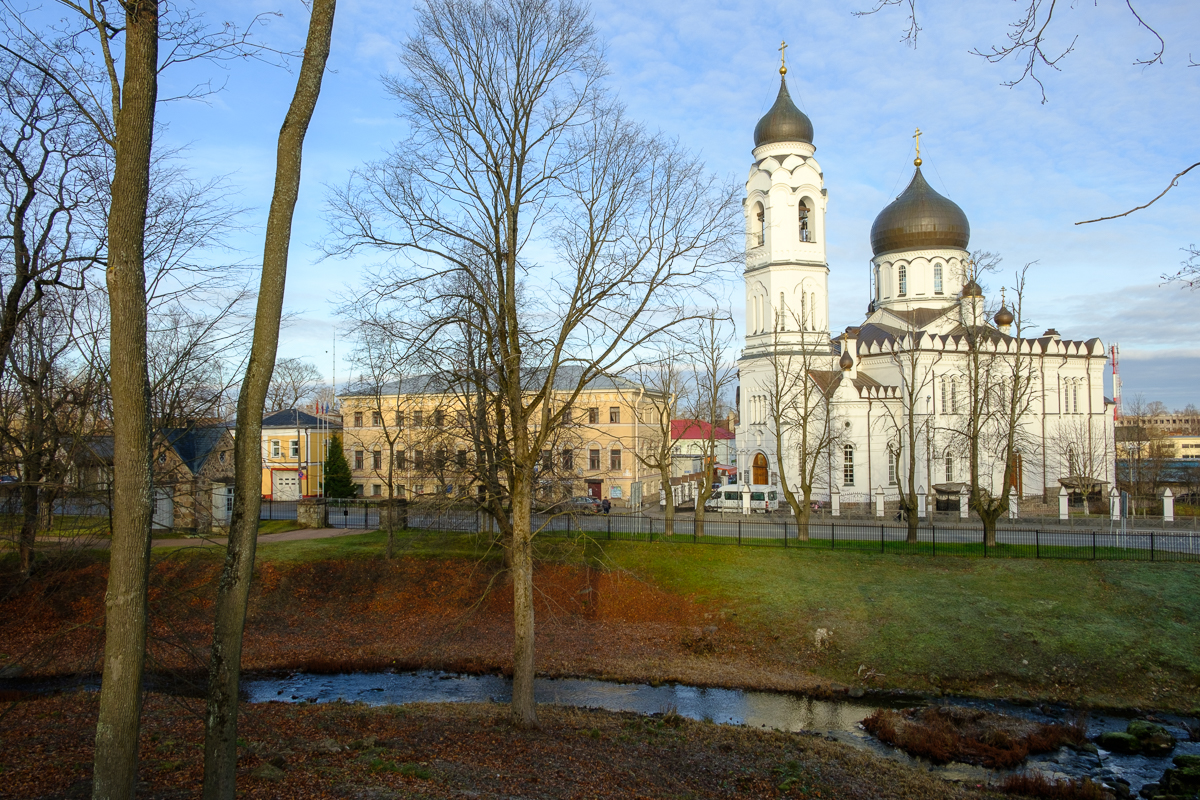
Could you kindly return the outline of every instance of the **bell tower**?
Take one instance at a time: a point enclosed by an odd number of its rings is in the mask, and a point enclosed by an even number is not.
[[[744,207],[746,227],[746,259],[744,272],[746,291],[745,346],[741,361],[764,357],[779,349],[830,352],[825,234],[826,193],[822,171],[814,156],[812,121],[792,102],[786,82],[786,63],[780,67],[781,83],[775,103],[754,129],[753,163],[746,184]]]

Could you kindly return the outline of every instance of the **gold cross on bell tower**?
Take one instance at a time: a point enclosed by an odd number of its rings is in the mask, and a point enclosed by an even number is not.
[[[778,48],[781,53],[781,61],[780,74],[785,76],[787,71],[786,64],[786,48],[787,46],[786,41],[781,41],[781,46]]]
[[[918,167],[923,163],[920,157],[920,143],[919,138],[922,133],[918,126],[913,136],[916,142],[916,157],[913,164]]]

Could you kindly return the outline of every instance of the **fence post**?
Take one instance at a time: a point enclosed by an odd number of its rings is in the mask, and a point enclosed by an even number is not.
[[[1155,534],[1153,528],[1150,531],[1150,541],[1151,545],[1150,550],[1151,561],[1153,562],[1155,559]]]
[[[835,549],[836,539],[836,526],[831,526],[831,550]]]
[[[738,543],[740,547],[742,540],[742,521],[739,517],[737,524],[738,538]]]
[[[606,517],[607,539],[611,541],[612,537],[611,532],[611,517]]]
[[[1035,529],[1035,558],[1040,559],[1040,531]]]
[[[987,547],[986,526],[984,526],[983,531],[982,539],[983,547],[983,557],[987,559]]]
[[[881,554],[885,553],[884,552],[884,545],[885,527],[882,523],[880,526],[880,534]]]
[[[931,524],[931,528],[933,551],[933,555],[936,556],[936,526]]]
[[[788,546],[788,539],[787,524],[786,520],[783,524],[783,531],[784,547],[787,548]]]
[[[1093,560],[1097,560],[1096,537],[1096,532],[1094,531],[1092,532],[1093,548]]]

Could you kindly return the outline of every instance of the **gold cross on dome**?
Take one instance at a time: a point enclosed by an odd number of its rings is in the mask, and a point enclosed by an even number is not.
[[[918,126],[913,137],[916,141],[916,155],[919,159],[920,153],[920,147],[919,138],[922,133]]]
[[[781,66],[780,70],[781,74],[786,74],[786,48],[787,46],[786,41],[781,41],[781,46],[778,48],[781,53]]]

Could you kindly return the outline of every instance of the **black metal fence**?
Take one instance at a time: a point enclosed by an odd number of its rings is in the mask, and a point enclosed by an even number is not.
[[[691,516],[675,518],[671,534],[667,534],[665,519],[640,515],[602,515],[568,514],[560,515],[534,515],[533,524],[541,535],[586,536],[602,540],[817,549],[871,553],[983,557],[1094,560],[1182,561],[1200,562],[1200,532],[1111,527],[1079,528],[998,526],[993,541],[985,537],[981,524],[948,525],[922,524],[912,537],[906,524],[812,521],[803,534],[794,520],[785,518],[720,517],[706,519],[702,531]],[[410,526],[437,529],[434,525],[417,525],[410,516]]]
[[[297,511],[298,501],[293,500],[289,501],[265,499],[261,500],[260,511],[260,520],[289,520],[293,521],[297,519]]]

